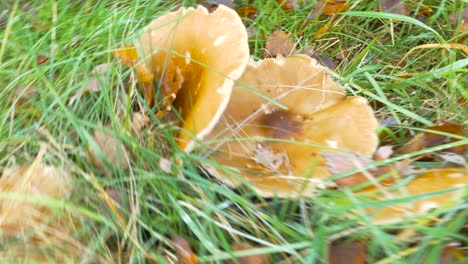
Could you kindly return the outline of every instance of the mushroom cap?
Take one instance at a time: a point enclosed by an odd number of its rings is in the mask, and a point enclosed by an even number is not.
[[[33,163],[31,166],[25,165],[12,168],[6,168],[3,172],[0,178],[0,192],[13,193],[30,197],[37,197],[35,198],[46,197],[56,199],[63,199],[71,190],[71,177],[66,171],[47,165]],[[31,231],[48,222],[53,215],[54,211],[44,206],[37,205],[26,201],[11,199],[0,199],[0,233],[7,236],[17,236],[22,234],[26,231]]]
[[[143,33],[136,41],[135,47],[151,73],[155,73],[157,80],[160,84],[160,95],[172,104],[171,108],[179,113],[182,118],[182,132],[177,136],[179,147],[188,152],[194,148],[194,140],[200,140],[210,132],[217,123],[228,103],[232,90],[233,82],[241,76],[248,62],[249,54],[247,32],[240,18],[235,11],[225,6],[221,5],[211,14],[203,5],[196,8],[181,8],[156,19],[144,28]]]
[[[390,195],[385,195],[375,187],[368,188],[360,193],[369,196],[375,200],[384,200],[395,199],[401,201],[407,197],[410,201],[408,202],[396,202],[395,204],[368,209],[367,213],[371,215],[371,219],[374,224],[389,224],[399,222],[408,218],[423,215],[433,209],[441,208],[443,205],[452,206],[461,202],[466,195],[468,184],[468,170],[461,168],[444,168],[427,171],[421,174],[407,184],[396,190],[390,192]],[[456,190],[438,195],[421,198],[410,198],[408,197],[452,189],[456,187]]]
[[[275,59],[266,59],[256,64],[249,65],[233,90],[230,102],[221,120],[211,134],[210,139],[223,139],[221,143],[211,145],[214,151],[211,156],[214,163],[226,166],[222,169],[209,164],[203,165],[209,172],[232,186],[236,186],[243,181],[250,183],[261,195],[268,196],[276,195],[284,197],[305,196],[313,196],[315,188],[325,184],[323,180],[331,175],[324,159],[320,153],[354,152],[369,157],[376,149],[378,140],[375,133],[378,123],[365,99],[360,97],[345,97],[345,89],[331,79],[327,69],[308,56],[301,55],[288,57],[280,56]]]

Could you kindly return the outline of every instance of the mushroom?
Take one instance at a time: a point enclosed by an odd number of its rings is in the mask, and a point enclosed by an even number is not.
[[[233,186],[237,186],[245,180],[260,194],[266,196],[276,195],[282,197],[313,196],[315,188],[323,186],[331,174],[321,153],[355,153],[370,157],[377,147],[377,137],[375,133],[378,124],[365,98],[357,97],[346,97],[344,88],[332,80],[326,68],[318,64],[316,60],[304,55],[298,55],[289,57],[280,56],[248,65],[238,84],[234,87],[230,102],[221,120],[208,138],[212,141],[211,148],[211,161],[202,165],[208,172]]]
[[[163,100],[163,108],[161,113],[171,111],[180,116],[182,130],[177,137],[179,147],[188,152],[193,149],[195,141],[203,139],[217,123],[229,101],[234,81],[240,77],[248,63],[249,53],[246,30],[240,18],[235,11],[225,6],[221,5],[211,14],[203,5],[196,8],[181,8],[156,19],[143,29],[143,34],[137,38],[135,45],[139,56],[146,68],[143,72],[148,72],[155,78],[156,96]],[[153,99],[153,92],[146,91],[147,100],[151,103]]]
[[[366,196],[376,201],[383,200],[395,200],[395,204],[386,205],[367,209],[366,211],[371,217],[373,224],[389,224],[399,222],[405,219],[426,214],[431,210],[447,206],[453,206],[461,202],[465,195],[468,185],[468,171],[463,168],[444,168],[442,169],[436,169],[425,172],[421,174],[405,185],[400,187],[396,190],[392,190],[392,186],[382,189],[371,187],[360,192],[360,196]],[[427,194],[427,197],[413,197],[423,194]],[[444,192],[433,196],[429,193]],[[449,189],[453,189],[452,191],[442,192]],[[408,199],[408,201],[403,200]]]
[[[4,169],[0,178],[0,192],[2,196],[0,200],[0,238],[6,247],[0,247],[0,259],[6,262],[19,263],[49,263],[52,259],[58,263],[65,263],[74,262],[80,257],[76,239],[73,235],[73,227],[68,214],[61,208],[52,208],[42,202],[65,200],[72,188],[71,181],[71,176],[66,170],[42,164],[39,158],[30,165],[22,165]]]

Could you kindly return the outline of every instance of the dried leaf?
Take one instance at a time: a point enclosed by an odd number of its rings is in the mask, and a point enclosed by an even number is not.
[[[367,245],[362,242],[357,241],[335,245],[332,244],[329,249],[329,262],[327,263],[334,264],[360,264],[365,263],[368,257],[367,252]]]
[[[237,258],[237,262],[230,261],[226,261],[223,263],[229,264],[233,263],[246,264],[265,264],[270,263],[267,255],[251,255],[249,256],[239,257]],[[234,252],[238,251],[242,251],[246,250],[255,249],[252,245],[245,243],[241,244],[235,244],[231,246]]]
[[[298,5],[295,0],[276,0],[276,1],[284,11],[298,10]]]
[[[37,55],[36,60],[37,65],[40,65],[45,63],[50,59],[46,56],[42,55]]]
[[[338,65],[337,61],[334,59],[324,54],[320,54],[315,52],[313,47],[309,46],[305,46],[303,49],[302,53],[307,55],[317,60],[320,64],[324,65],[333,70],[335,70]]]
[[[437,156],[442,159],[442,161],[447,163],[451,163],[462,166],[466,166],[468,165],[466,159],[461,155],[456,154],[452,153],[447,153],[443,154],[434,154]]]
[[[359,168],[365,167],[373,162],[372,159],[364,156],[352,153],[322,153],[323,158],[324,157],[329,170],[332,174],[336,174],[354,169]],[[335,180],[335,183],[341,186],[346,186],[344,187],[352,186],[368,181],[368,178],[362,173],[355,173],[355,174]]]
[[[136,134],[140,134],[143,128],[149,124],[150,122],[150,117],[145,114],[138,112],[133,112],[131,116],[131,127],[134,133]]]
[[[412,139],[402,148],[401,153],[411,153],[416,151],[441,145],[448,143],[459,141],[460,139],[449,137],[431,132],[424,132],[417,135]],[[428,127],[427,129],[460,136],[464,136],[464,132],[462,126],[456,122],[450,121],[443,121],[441,125],[437,125],[432,127]],[[449,152],[457,154],[463,154],[466,149],[465,145],[449,148],[444,150],[444,152]]]
[[[244,17],[252,19],[256,16],[258,11],[255,7],[247,6],[248,7],[244,7],[237,10],[237,12],[240,17]]]
[[[173,162],[170,160],[165,158],[161,158],[159,161],[159,168],[164,172],[169,174],[173,170],[171,170]]]
[[[255,39],[257,36],[257,28],[255,26],[251,26],[247,28],[248,39]]]
[[[92,71],[89,76],[90,78],[87,84],[82,87],[84,88],[77,92],[70,98],[68,102],[68,106],[69,106],[73,105],[76,100],[80,98],[83,94],[87,94],[100,92],[102,90],[101,85],[101,83],[104,83],[105,79],[105,75],[110,69],[111,64],[107,63],[103,63],[96,66]]]
[[[172,237],[172,241],[174,245],[175,250],[179,258],[179,263],[182,264],[194,264],[198,263],[198,256],[194,253],[190,247],[189,243],[183,238],[179,236]]]
[[[29,86],[25,85],[20,85],[22,86],[17,87],[14,93],[15,98],[17,98],[18,102],[17,100],[16,106],[21,106],[27,103],[27,101],[32,99],[33,98],[37,95],[37,87],[33,85]]]
[[[463,44],[452,43],[449,43],[445,44],[424,44],[414,47],[407,52],[397,64],[398,65],[402,66],[405,60],[413,51],[421,49],[434,49],[438,48],[451,49],[461,50],[466,55],[468,55],[468,46]]]
[[[393,147],[391,146],[382,146],[378,148],[373,155],[373,159],[376,160],[384,160],[390,157],[393,153]]]
[[[129,169],[129,163],[127,151],[121,141],[114,136],[106,133],[102,131],[96,130],[93,137],[99,149],[94,149],[90,144],[88,147],[90,154],[89,161],[94,164],[98,168],[104,170],[107,168],[103,160],[107,161],[111,166],[116,167],[120,167],[123,169]]]
[[[233,0],[208,0],[201,4],[205,7],[211,12],[215,11],[219,5],[223,5],[228,7],[232,9],[235,9],[234,2]]]
[[[269,55],[273,56],[282,55],[286,56],[290,54],[294,49],[295,45],[295,43],[291,38],[291,34],[278,29],[273,32],[268,38],[266,44],[266,50]]]
[[[463,200],[465,190],[468,185],[468,170],[461,168],[446,168],[442,169],[436,169],[424,172],[407,184],[396,190],[388,191],[389,186],[385,190],[374,188],[369,188],[361,192],[361,193],[370,197],[376,200],[384,200],[395,199],[401,201],[408,197],[432,193],[455,188],[455,190],[447,193],[429,197],[416,199],[412,199],[408,202],[400,202],[387,206],[369,209],[372,220],[375,224],[386,224],[398,222],[411,217],[422,215],[433,209],[454,206]]]
[[[461,261],[465,258],[464,253],[462,249],[458,247],[450,245],[448,245],[444,247],[438,263],[441,264],[445,264],[460,263],[462,263],[457,261]]]
[[[380,5],[383,11],[389,13],[404,15],[408,15],[409,12],[407,7],[405,3],[400,1],[401,0],[379,0]]]
[[[312,19],[316,17],[321,14],[326,14],[324,15],[332,16],[345,11],[349,9],[349,5],[348,5],[346,0],[319,0],[315,6],[315,8],[308,16],[309,19]]]
[[[454,25],[458,24],[458,21],[461,21],[468,22],[468,8],[464,8],[463,10],[458,10],[453,13],[450,15],[449,15],[448,19],[451,24]]]
[[[121,215],[125,215],[127,211],[128,213],[130,209],[130,208],[127,197],[126,196],[123,200],[124,195],[123,193],[112,188],[107,188],[109,189],[100,189],[100,194],[106,206],[113,214],[122,225],[122,226],[126,226],[127,224],[127,220]]]
[[[374,162],[374,160],[365,156],[354,153],[322,153],[329,170],[332,174],[336,174],[344,172],[355,169],[360,169],[365,167],[369,165]],[[398,174],[397,169],[392,166],[382,166],[375,168],[366,170],[362,172],[358,172],[348,176],[338,179],[334,180],[335,184],[345,187],[349,187],[354,186],[380,176],[390,174],[388,173]],[[385,179],[385,183],[392,180],[394,176]]]

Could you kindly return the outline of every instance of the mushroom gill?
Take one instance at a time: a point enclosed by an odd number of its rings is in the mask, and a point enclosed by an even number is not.
[[[263,196],[313,196],[315,188],[326,183],[325,179],[332,175],[321,153],[355,153],[370,157],[377,147],[377,137],[375,133],[378,123],[365,98],[357,97],[346,97],[344,88],[332,80],[326,68],[320,65],[313,59],[304,55],[287,57],[280,56],[275,59],[268,59],[249,65],[233,90],[233,94],[221,120],[209,136],[210,149],[212,162],[208,162],[203,165],[210,173],[235,187],[244,181],[250,184]]]
[[[179,147],[187,152],[193,149],[195,140],[201,140],[215,125],[226,107],[230,97],[234,80],[240,77],[248,63],[249,53],[246,30],[241,20],[235,11],[221,4],[214,12],[210,13],[202,5],[195,8],[181,8],[156,19],[143,29],[143,33],[136,41],[135,46],[145,68],[144,72],[150,72],[156,80],[153,84],[154,88],[146,87],[144,89],[154,89],[156,98],[163,102],[159,109],[163,112],[172,111],[181,116],[181,125],[182,130],[177,137]],[[153,99],[153,91],[144,91],[151,105]]]

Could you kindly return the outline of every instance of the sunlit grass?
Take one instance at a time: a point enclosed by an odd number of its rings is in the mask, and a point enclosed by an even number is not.
[[[403,261],[413,263],[419,262],[425,257],[432,261],[438,260],[438,253],[445,243],[456,241],[468,243],[461,231],[466,231],[466,203],[444,211],[438,223],[432,226],[418,226],[410,220],[397,225],[375,226],[367,219],[350,219],[351,210],[365,206],[367,201],[359,201],[349,190],[339,191],[319,190],[315,198],[298,200],[266,199],[259,196],[249,187],[231,189],[200,170],[197,165],[206,158],[195,152],[188,154],[180,152],[171,136],[177,128],[165,124],[150,114],[151,125],[138,133],[132,132],[130,116],[133,111],[145,109],[145,103],[135,86],[127,86],[130,72],[112,56],[113,49],[132,42],[142,27],[154,18],[169,11],[179,4],[194,5],[196,1],[28,1],[2,6],[0,30],[0,166],[32,162],[42,143],[48,143],[51,150],[45,158],[50,165],[63,161],[74,176],[74,190],[66,206],[79,223],[75,239],[89,242],[89,251],[82,256],[91,259],[95,253],[110,262],[127,262],[140,263],[158,260],[163,263],[175,257],[170,237],[180,235],[187,239],[202,262],[215,262],[234,257],[230,245],[245,242],[255,245],[256,249],[235,254],[239,255],[257,253],[272,254],[273,263],[319,263],[327,258],[327,245],[335,241],[364,240],[370,245],[369,263]],[[382,140],[398,147],[407,142],[412,128],[421,128],[448,119],[467,125],[468,111],[460,102],[466,98],[466,54],[456,49],[435,48],[417,50],[408,55],[402,64],[398,64],[405,54],[417,45],[450,43],[467,35],[448,22],[449,15],[463,5],[462,1],[431,1],[434,13],[422,22],[413,16],[404,18],[389,14],[365,13],[378,10],[376,1],[356,1],[349,13],[338,16],[330,30],[319,36],[314,35],[326,22],[326,17],[306,20],[315,3],[302,3],[301,10],[286,13],[273,1],[248,1],[260,11],[254,20],[244,19],[246,24],[256,29],[256,35],[248,41],[254,58],[263,57],[266,37],[277,28],[293,33],[298,49],[311,45],[318,54],[340,59],[334,72],[335,79],[346,86],[348,94],[366,97],[372,104],[379,120],[391,117],[394,124],[388,128],[392,134],[382,136]],[[129,151],[130,169],[114,168],[104,171],[95,168],[88,158],[87,148],[95,129],[103,130],[120,139]],[[68,105],[69,98],[87,86],[93,67],[102,63],[111,63],[111,69],[105,76],[101,92],[82,95],[73,105]],[[128,205],[119,212],[124,219],[123,224],[105,204],[102,191],[110,189],[121,194]],[[406,228],[417,229],[419,236],[403,242],[394,239],[398,231]],[[25,86],[35,93],[22,104],[18,103],[20,95],[14,93]],[[169,172],[159,165],[162,158],[173,162]],[[48,61],[40,65],[35,61],[38,55],[48,56]],[[382,163],[391,163],[403,157],[395,157]],[[175,159],[182,159],[184,167],[178,164]],[[423,150],[422,155],[438,149]],[[163,136],[170,143],[160,143]],[[54,201],[43,201],[55,207]],[[1,241],[0,248],[8,248]],[[32,11],[24,10],[30,4]]]

